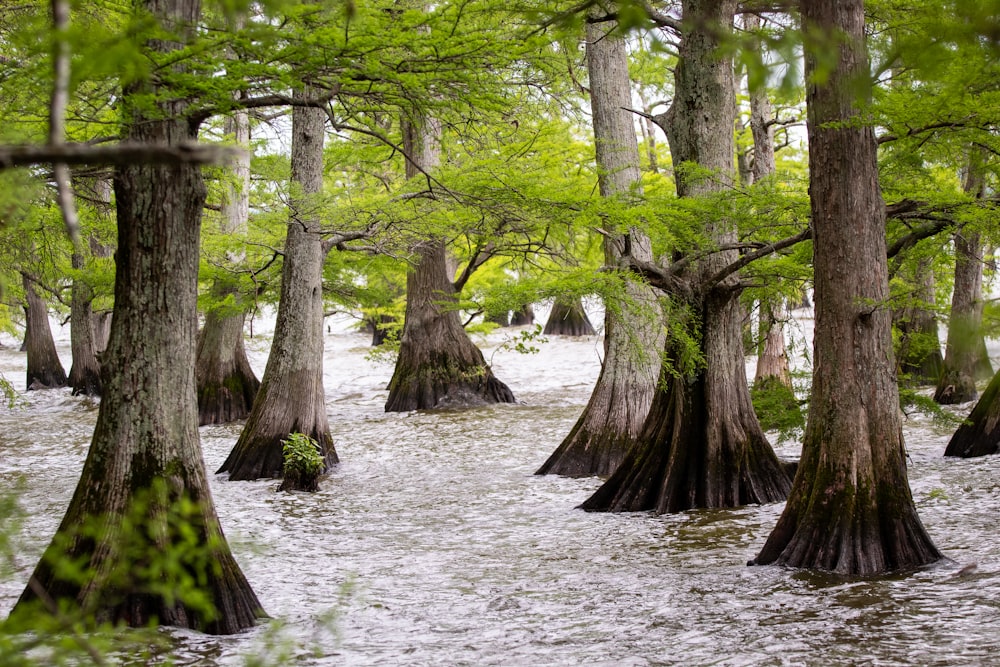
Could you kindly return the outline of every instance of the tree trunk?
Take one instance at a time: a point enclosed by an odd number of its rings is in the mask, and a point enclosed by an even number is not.
[[[543,331],[543,335],[584,336],[591,336],[597,334],[587,315],[579,297],[569,299],[561,297],[557,297],[554,302],[547,321]]]
[[[38,295],[34,283],[26,274],[22,274],[22,281],[27,305],[26,310],[25,349],[27,356],[26,389],[31,390],[52,389],[67,386],[67,376],[59,358],[51,331],[46,304]]]
[[[38,613],[32,602],[71,605],[97,621],[122,622],[135,627],[155,623],[230,635],[250,627],[263,615],[260,604],[232,556],[216,517],[204,468],[198,435],[194,372],[200,219],[206,191],[198,166],[133,165],[119,168],[115,178],[118,238],[115,290],[115,314],[102,377],[104,390],[91,447],[69,509],[13,612]],[[145,101],[155,89],[139,82],[123,91],[129,141],[169,145],[192,141],[184,99],[163,102],[150,118],[139,107],[128,104],[139,93]],[[178,30],[195,24],[201,9],[196,0],[149,3],[148,9]],[[214,615],[174,594],[194,586],[214,607]],[[149,571],[143,564],[169,553],[174,575]],[[82,563],[88,581],[63,577],[58,563]],[[182,45],[155,39],[149,46],[162,54]],[[97,522],[98,532],[81,533],[81,527]]]
[[[875,138],[872,129],[860,122],[858,82],[870,78],[865,48],[863,0],[802,0],[801,7],[804,35],[843,34],[847,39],[835,41],[840,56],[825,82],[808,84],[807,91],[810,191],[813,230],[816,312],[813,389],[800,464],[782,516],[754,562],[832,571],[850,575],[866,575],[917,567],[941,559],[918,518],[908,485],[890,330],[884,208],[878,181]],[[806,79],[816,75],[816,59],[807,51]]]
[[[967,230],[955,235],[954,240],[956,261],[954,286],[943,370],[934,395],[934,400],[941,404],[950,405],[975,400],[978,394],[976,386],[977,374],[977,364],[981,364],[983,342],[982,325],[983,302],[982,297],[982,244],[979,232]]]
[[[260,384],[248,360],[244,344],[244,328],[245,312],[239,302],[238,288],[217,277],[212,287],[213,296],[220,302],[227,297],[235,298],[238,305],[211,309],[206,313],[205,322],[198,339],[196,358],[196,377],[199,411],[199,421],[201,425],[231,422],[247,418]],[[224,222],[221,232],[235,235],[245,232],[249,216],[250,158],[248,153],[236,159],[232,167],[237,187],[230,187],[222,212]],[[247,111],[237,111],[226,117],[224,126],[225,134],[234,136],[237,145],[249,148],[250,136],[249,117]],[[240,252],[231,258],[235,261],[242,259]]]
[[[94,316],[91,305],[93,300],[92,290],[85,280],[74,277],[71,294],[71,340],[72,364],[68,380],[73,395],[99,396],[101,392],[100,367],[98,360],[93,328]],[[83,266],[83,258],[75,251],[72,256],[72,266],[79,271]]]
[[[770,382],[777,382],[791,390],[792,382],[784,335],[784,322],[785,314],[782,307],[777,312],[768,304],[762,302],[760,312],[762,327],[766,332],[758,358],[754,380],[755,384]]]
[[[325,112],[321,109],[296,107],[292,111],[292,183],[298,194],[291,202],[285,242],[280,300],[273,339],[261,386],[245,426],[235,446],[218,472],[228,472],[230,481],[282,477],[284,464],[282,441],[295,432],[310,436],[319,444],[326,469],[338,462],[328,424],[323,383],[323,309],[322,272],[325,254],[320,233],[319,204],[313,199],[322,189]],[[296,94],[308,96],[308,91]]]
[[[912,277],[917,291],[914,302],[893,313],[893,320],[900,334],[897,355],[897,375],[912,385],[927,385],[937,383],[942,376],[943,362],[940,346],[937,321],[934,313],[935,291],[934,275],[929,259],[921,259],[914,268]]]
[[[535,316],[533,308],[530,304],[526,304],[512,313],[510,325],[513,326],[524,326],[533,324],[535,320]]]
[[[991,381],[968,417],[954,433],[945,450],[945,456],[968,458],[990,455],[1000,452],[1000,372],[998,372]]]
[[[93,312],[93,291],[87,280],[76,277],[73,282],[71,294],[71,338],[72,364],[68,381],[74,395],[85,395],[98,396],[102,393],[99,353],[106,348],[110,316]],[[110,216],[111,196],[111,183],[109,178],[103,177],[94,181],[92,189],[95,197],[101,204],[99,216]],[[101,244],[92,236],[89,243],[90,251],[93,257],[111,257],[111,250]],[[74,269],[81,270],[84,266],[84,255],[75,250],[71,259]]]
[[[669,360],[638,440],[614,474],[581,507],[593,511],[639,511],[674,512],[696,507],[725,507],[782,500],[790,484],[787,472],[770,447],[753,410],[745,373],[742,339],[742,313],[733,276],[715,286],[709,278],[736,259],[734,251],[712,253],[684,277],[691,289],[687,304],[673,310],[683,312],[670,322],[671,327],[686,327],[686,336],[672,336],[663,359]],[[709,195],[727,189],[733,178],[735,104],[732,61],[719,46],[732,29],[736,0],[717,2],[691,0],[684,2],[684,20],[691,27],[682,40],[675,75],[675,98],[667,114],[657,119],[665,127],[673,159],[679,196]],[[716,244],[730,243],[736,237],[732,222],[722,218],[706,222],[706,232]],[[697,341],[705,364],[685,362],[693,355],[676,341],[684,338]]]
[[[657,351],[663,346],[662,313],[653,291],[646,285],[630,282],[626,286],[628,298],[618,303],[605,303],[605,357],[599,377],[586,407],[570,432],[537,473],[575,476],[608,475],[616,469],[634,443],[649,409],[661,363]],[[636,136],[630,113],[624,110],[630,106],[630,87],[625,39],[611,32],[615,23],[590,23],[587,28],[587,54],[596,155],[601,196],[627,199],[641,194],[641,177]],[[604,240],[605,263],[615,268],[625,253],[650,262],[653,256],[648,236],[637,229],[626,229]],[[555,305],[549,323],[555,319]]]
[[[445,244],[442,239],[429,239],[415,247],[416,260],[407,276],[407,300],[399,351],[385,407],[386,412],[400,412],[420,409],[472,407],[496,403],[511,403],[516,400],[509,388],[496,377],[462,326],[457,310],[452,307],[456,300]],[[405,124],[404,136],[409,158],[406,168],[408,178],[415,178],[439,165],[440,157],[440,125],[431,119],[421,118]]]

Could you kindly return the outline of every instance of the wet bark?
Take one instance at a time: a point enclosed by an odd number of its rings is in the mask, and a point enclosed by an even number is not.
[[[629,281],[625,300],[605,303],[604,343],[605,353],[601,371],[587,405],[568,435],[536,473],[572,476],[608,475],[616,469],[634,443],[649,410],[660,366],[658,351],[663,347],[662,311],[650,286]],[[635,131],[630,114],[624,110],[630,106],[630,87],[627,55],[624,40],[610,31],[616,26],[612,21],[587,25],[587,56],[600,191],[602,196],[628,198],[641,194],[641,177]],[[625,254],[650,262],[653,256],[648,236],[636,229],[623,229],[615,236],[604,239],[605,265],[616,268]]]
[[[635,444],[616,471],[581,507],[591,511],[639,511],[674,512],[696,507],[723,507],[783,500],[790,484],[787,472],[770,447],[753,410],[745,373],[742,339],[742,317],[735,275],[715,285],[710,278],[737,258],[734,251],[714,252],[680,277],[687,284],[686,296],[678,294],[669,327],[686,327],[687,338],[698,343],[705,364],[685,363],[692,355],[676,342],[668,342],[664,357],[667,361],[647,419]],[[732,60],[721,53],[720,44],[732,28],[736,2],[684,1],[684,20],[691,27],[682,39],[675,76],[675,97],[669,111],[657,119],[668,135],[679,196],[710,195],[730,187],[733,177],[735,103]],[[716,244],[728,244],[736,237],[732,222],[722,218],[706,221],[705,232]]]
[[[71,340],[72,364],[68,379],[73,395],[99,396],[102,390],[99,353],[106,348],[110,316],[104,313],[94,313],[93,308],[94,295],[90,284],[84,279],[78,277],[73,280],[71,295]],[[101,178],[93,182],[93,195],[102,205],[100,214],[110,216],[111,196],[111,179]],[[112,251],[91,237],[89,244],[91,254],[95,257],[110,257]],[[85,264],[84,250],[80,248],[75,250],[71,258],[74,269],[81,270]]]
[[[97,346],[94,339],[92,302],[93,298],[91,289],[84,279],[74,278],[71,294],[71,340],[72,364],[68,379],[73,395],[99,396],[101,392],[100,367],[97,355]],[[74,269],[81,269],[84,261],[79,254],[74,252],[72,260]]]
[[[868,81],[868,61],[864,46],[864,16],[862,0],[802,0],[801,7],[805,34],[843,34],[848,38],[839,47],[839,60],[824,84],[807,86],[808,128],[815,277],[816,316],[813,387],[801,461],[783,513],[755,561],[855,575],[868,575],[918,567],[941,558],[918,518],[908,485],[891,341],[885,237],[884,207],[879,186],[873,129],[855,121],[859,113],[858,80]],[[807,55],[807,79],[815,70],[815,59]]]
[[[1000,372],[998,372],[991,381],[968,417],[952,436],[945,450],[945,456],[968,458],[990,455],[1000,452]]]
[[[513,326],[524,326],[533,324],[535,320],[534,308],[529,304],[516,310],[512,313],[510,325]]]
[[[414,247],[415,260],[407,276],[407,300],[399,351],[385,407],[386,412],[400,412],[420,409],[473,407],[496,403],[511,403],[516,400],[509,388],[495,376],[482,355],[463,328],[456,308],[456,291],[448,268],[449,262],[444,241],[433,237]],[[416,118],[406,123],[405,140],[408,155],[407,178],[415,178],[439,165],[440,157],[440,125],[432,119]]]
[[[591,336],[597,334],[587,315],[580,298],[567,299],[560,297],[555,299],[550,314],[543,331],[544,335],[558,335],[578,337],[583,336]]]
[[[204,325],[199,335],[196,356],[196,377],[200,425],[232,422],[246,418],[250,413],[260,382],[254,373],[247,356],[244,341],[245,312],[239,304],[240,296],[235,285],[231,285],[221,278],[216,278],[211,289],[214,298],[220,302],[231,296],[238,305],[211,309],[206,313]],[[223,223],[222,232],[235,235],[246,231],[249,216],[250,157],[248,153],[235,160],[232,166],[236,187],[230,186],[222,211]],[[225,119],[224,130],[227,135],[232,135],[239,146],[250,146],[250,126],[247,111],[236,111]],[[242,253],[235,253],[230,259],[237,261],[241,260]]]
[[[315,196],[322,191],[323,153],[326,114],[322,109],[295,107],[292,113],[292,182],[296,196],[291,202],[285,242],[280,300],[270,352],[259,391],[246,424],[236,444],[218,472],[228,472],[230,481],[282,477],[284,465],[282,441],[293,433],[301,433],[314,439],[319,445],[324,461],[324,472],[338,461],[326,413],[323,380],[323,311],[322,270],[325,257]],[[295,95],[309,95],[308,90]]]
[[[26,386],[27,390],[36,390],[60,388],[67,386],[67,377],[58,355],[52,334],[45,302],[38,294],[35,283],[26,274],[22,274],[22,281],[26,302],[26,321],[24,349],[27,355]]]
[[[152,623],[190,628],[217,634],[232,634],[253,626],[264,612],[228,548],[214,509],[203,464],[197,426],[194,365],[200,221],[206,190],[198,167],[182,164],[120,166],[115,173],[118,244],[115,286],[115,316],[102,374],[104,389],[91,446],[79,482],[64,519],[12,613],[36,614],[50,602],[78,610],[96,620],[142,626]],[[193,140],[183,98],[163,103],[151,119],[129,103],[135,94],[155,92],[155,87],[137,82],[125,88],[124,101],[129,141],[169,146]],[[171,24],[193,25],[201,10],[196,0],[149,3],[150,12]],[[168,552],[181,574],[174,584],[163,572],[144,576],[140,560]],[[174,595],[175,589],[194,585],[214,606],[214,616]],[[63,577],[58,562],[82,562],[88,581]],[[156,52],[170,51],[182,45],[158,40],[148,44]],[[96,522],[100,529],[91,535],[79,533],[81,526]],[[143,548],[141,554],[117,548],[124,542]],[[119,519],[140,512],[129,529]],[[136,498],[153,493],[152,501],[136,506]],[[182,512],[179,502],[191,503]]]

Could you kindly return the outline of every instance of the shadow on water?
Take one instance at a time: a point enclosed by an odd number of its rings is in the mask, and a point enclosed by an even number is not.
[[[316,494],[276,493],[274,480],[233,483],[214,477],[213,492],[223,526],[240,563],[273,621],[243,636],[219,638],[168,630],[175,664],[240,665],[252,654],[263,664],[344,665],[649,665],[980,664],[994,661],[1000,644],[994,629],[1000,617],[1000,541],[995,530],[1000,498],[1000,457],[959,462],[941,457],[948,435],[915,418],[905,422],[913,493],[928,531],[953,562],[900,576],[852,580],[768,567],[746,567],[780,515],[781,505],[689,512],[673,515],[587,513],[573,509],[598,487],[600,480],[534,476],[533,472],[567,434],[587,400],[599,367],[594,340],[553,339],[532,357],[499,351],[494,358],[497,375],[511,386],[521,403],[473,410],[387,414],[382,411],[391,367],[366,362],[363,335],[327,335],[327,409],[341,462]],[[10,609],[74,490],[96,416],[94,402],[54,391],[30,393],[26,409],[0,412],[0,484],[23,475],[31,523],[22,536],[15,578],[0,580],[0,614]],[[239,425],[201,428],[206,468],[216,470],[238,437]],[[19,353],[0,349],[0,369],[18,368]],[[778,447],[785,458],[798,457],[795,442]],[[265,360],[258,348],[253,359],[259,373]]]

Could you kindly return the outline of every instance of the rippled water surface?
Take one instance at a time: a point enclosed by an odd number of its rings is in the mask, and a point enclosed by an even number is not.
[[[960,462],[941,457],[949,434],[915,418],[905,422],[912,488],[924,523],[950,562],[907,576],[850,582],[770,567],[747,567],[781,512],[780,505],[662,516],[589,514],[574,509],[599,482],[532,475],[566,434],[586,402],[599,368],[600,343],[595,339],[552,339],[530,357],[496,348],[505,334],[492,335],[484,350],[522,404],[469,411],[385,414],[382,410],[392,366],[369,362],[366,335],[338,333],[326,335],[327,407],[341,463],[316,494],[277,494],[274,482],[212,482],[217,508],[235,554],[268,613],[278,621],[239,637],[217,638],[173,631],[174,658],[179,664],[237,665],[287,639],[288,663],[328,665],[654,665],[666,664],[785,665],[815,664],[934,665],[986,664],[1000,662],[1000,548],[997,525],[1000,508],[1000,456]],[[0,580],[0,613],[8,612],[63,513],[77,480],[96,415],[96,403],[58,391],[28,393],[22,410],[0,410],[0,485],[24,478],[23,504],[30,514],[14,576]],[[201,429],[206,464],[211,472],[221,464],[238,435],[238,426]],[[0,371],[23,387],[24,354],[0,349]],[[262,372],[268,339],[260,335],[252,341],[255,366]],[[797,444],[780,445],[782,456],[797,458]],[[958,574],[961,565],[978,564],[972,574]]]

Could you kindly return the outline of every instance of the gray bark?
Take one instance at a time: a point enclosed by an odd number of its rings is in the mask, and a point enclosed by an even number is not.
[[[196,357],[196,375],[200,424],[226,423],[243,419],[249,415],[260,384],[248,360],[244,342],[245,311],[238,307],[235,311],[230,307],[224,310],[211,309],[206,313],[204,325],[199,335]],[[234,184],[230,185],[222,209],[223,233],[237,235],[245,232],[249,217],[250,158],[248,153],[234,161],[231,167]],[[232,135],[239,146],[249,147],[250,137],[249,117],[247,111],[236,111],[225,118],[224,129],[227,135]],[[220,301],[230,296],[240,301],[237,287],[220,278],[215,280],[211,289],[214,297]],[[243,259],[241,251],[230,258],[235,263]]]
[[[824,84],[807,86],[810,189],[813,228],[816,314],[813,387],[801,461],[783,514],[754,562],[833,571],[851,575],[866,575],[918,567],[942,558],[918,519],[907,479],[890,329],[884,210],[878,179],[875,136],[871,128],[857,121],[864,99],[859,99],[857,82],[870,78],[864,43],[864,13],[862,0],[802,0],[801,7],[805,34],[845,34],[835,67]],[[807,79],[815,69],[815,59],[807,52]]]
[[[263,614],[257,599],[232,556],[214,510],[200,449],[194,379],[194,356],[200,220],[206,191],[199,169],[190,165],[134,165],[118,167],[115,178],[118,236],[115,288],[115,314],[103,372],[104,391],[91,445],[77,489],[55,536],[12,613],[58,612],[54,604],[73,606],[97,621],[142,626],[154,623],[229,635],[252,627]],[[135,95],[159,92],[153,84],[139,81],[125,87],[123,101],[129,140],[171,147],[192,139],[185,115],[188,103],[182,99],[163,102],[151,117],[131,103]],[[149,3],[146,8],[181,34],[201,15],[198,0],[162,0]],[[163,573],[145,577],[138,561],[169,552],[174,566],[184,572],[176,582]],[[212,618],[172,593],[193,584],[215,607]],[[86,563],[88,581],[62,578],[57,563],[63,560]],[[178,44],[154,39],[148,47],[162,53],[182,47]],[[123,526],[117,518],[141,512],[132,527]],[[81,526],[98,523],[96,537],[80,533]],[[125,542],[141,551],[117,548]],[[141,496],[149,503],[134,504]]]
[[[655,294],[647,285],[631,282],[626,285],[627,299],[605,305],[605,356],[600,375],[585,409],[568,435],[537,473],[578,476],[611,474],[634,443],[649,410],[660,366],[658,351],[663,345],[662,313]],[[610,32],[616,25],[612,22],[587,25],[587,56],[596,155],[601,196],[628,199],[642,194],[638,147],[632,117],[625,109],[631,106],[626,46],[623,38]],[[651,262],[652,252],[648,236],[638,229],[621,229],[604,241],[605,264],[616,268],[625,254]]]
[[[325,255],[322,242],[316,195],[322,190],[325,113],[322,109],[295,106],[292,113],[292,177],[293,195],[285,240],[280,301],[270,353],[258,394],[246,424],[235,446],[218,472],[228,472],[230,481],[283,476],[283,441],[292,433],[302,433],[317,441],[327,469],[338,461],[329,428],[323,385],[323,309],[322,272]]]
[[[26,389],[33,390],[60,388],[67,385],[67,377],[57,352],[49,323],[47,306],[44,301],[38,294],[34,281],[25,274],[21,274],[26,303],[26,322],[24,348],[27,357],[26,380]]]
[[[444,240],[431,237],[414,248],[415,259],[407,277],[407,300],[399,351],[385,407],[387,413],[444,407],[472,407],[495,403],[509,403],[515,400],[509,388],[495,376],[482,355],[463,328],[457,310],[451,307],[457,301]],[[418,115],[404,124],[404,141],[408,158],[406,168],[407,178],[420,178],[440,164],[441,127],[436,120]]]
[[[964,229],[954,235],[955,261],[954,285],[943,370],[934,395],[935,401],[942,404],[956,404],[975,400],[978,395],[976,380],[992,377],[992,369],[986,356],[982,328],[983,306],[982,288],[983,272],[983,245],[980,232],[970,229]],[[966,194],[979,198],[983,197],[985,182],[980,149],[974,149],[971,153],[963,184]]]
[[[782,500],[790,484],[785,470],[768,443],[753,410],[745,373],[742,340],[742,318],[735,273],[716,286],[709,279],[737,259],[735,251],[722,251],[707,256],[682,276],[688,287],[686,301],[669,324],[673,327],[688,327],[688,334],[698,343],[705,362],[702,368],[683,365],[690,354],[674,340],[669,342],[664,356],[674,367],[665,370],[638,440],[614,474],[582,507],[592,511],[630,511],[653,510],[659,513],[681,511],[694,507],[725,507]],[[683,3],[684,21],[689,26],[682,39],[675,74],[675,97],[668,112],[657,119],[668,135],[679,196],[711,195],[728,189],[733,181],[735,103],[733,62],[720,46],[732,30],[736,1],[687,0]],[[733,221],[720,217],[705,221],[704,234],[717,246],[736,240]]]

